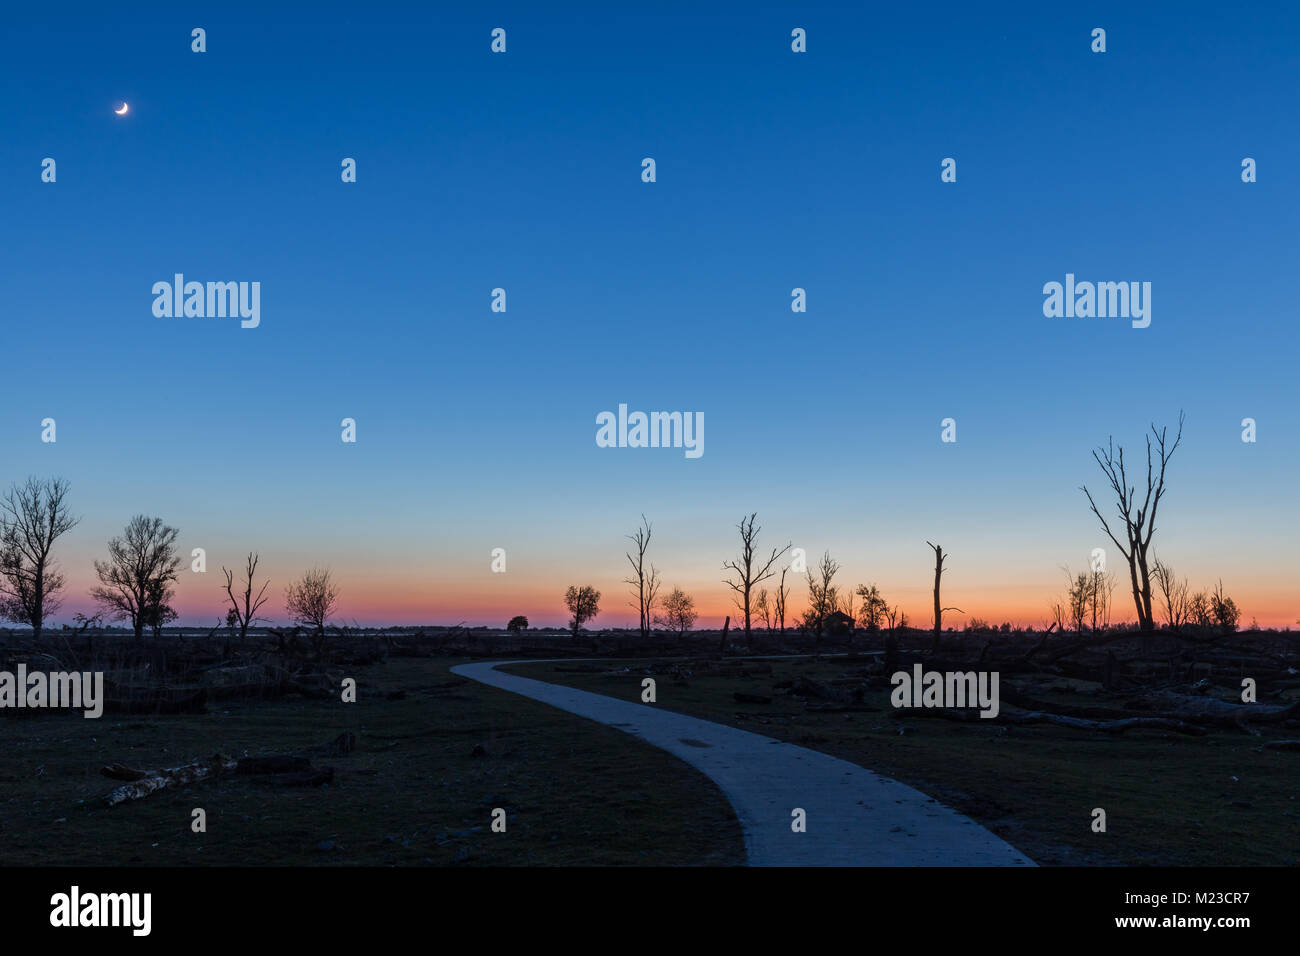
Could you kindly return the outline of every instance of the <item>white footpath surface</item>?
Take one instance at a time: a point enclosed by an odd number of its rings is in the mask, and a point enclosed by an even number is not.
[[[1024,854],[978,824],[917,790],[846,761],[754,733],[664,709],[661,705],[633,702],[496,671],[496,667],[533,661],[490,661],[454,666],[452,673],[526,697],[621,730],[679,757],[712,779],[731,802],[743,827],[749,863],[758,866],[1034,866]],[[806,833],[791,830],[795,808],[806,812]]]

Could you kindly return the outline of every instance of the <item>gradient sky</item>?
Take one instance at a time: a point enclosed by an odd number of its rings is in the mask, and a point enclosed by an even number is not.
[[[367,623],[564,623],[564,586],[590,582],[605,594],[598,626],[636,625],[624,588],[626,538],[644,512],[655,525],[650,555],[667,582],[693,592],[709,626],[729,611],[720,563],[735,553],[737,520],[757,510],[764,546],[792,544],[840,560],[844,585],[874,581],[920,625],[928,623],[934,540],[950,552],[944,600],[982,618],[1042,624],[1065,575],[1106,542],[1079,488],[1101,489],[1090,449],[1110,435],[1139,452],[1146,426],[1188,413],[1184,442],[1172,463],[1154,549],[1199,588],[1221,577],[1248,619],[1281,626],[1300,618],[1295,569],[1297,184],[1300,12],[1283,4],[1238,9],[1196,4],[977,7],[664,3],[613,11],[590,5],[313,4],[310,18],[225,2],[180,14],[171,5],[12,10],[0,35],[0,243],[6,397],[0,408],[0,483],[35,474],[67,477],[81,522],[56,551],[70,579],[62,622],[88,605],[92,561],[135,512],[155,514],[180,528],[183,549],[206,548],[209,573],[182,572],[177,601],[182,623],[209,624],[222,615],[219,567],[259,550],[276,597],[266,610],[283,620],[282,586],[312,563],[331,565],[342,585],[341,617]],[[151,286],[179,271],[189,279],[261,281],[262,326],[244,331],[236,319],[154,318]],[[704,412],[706,453],[596,447],[595,415],[618,407]],[[1080,279],[1152,282],[1152,320],[1044,318],[1042,286],[1070,272]],[[958,183],[940,183],[940,160],[958,159]],[[40,419],[57,419],[58,443],[40,443]],[[957,419],[957,444],[939,442],[941,418]],[[207,29],[208,53],[189,51],[193,26]],[[807,29],[809,53],[790,52],[792,28]],[[340,182],[341,158],[357,159],[358,183]],[[508,53],[492,55],[489,32],[508,30]],[[1107,29],[1108,53],[1090,52],[1090,30]],[[357,419],[358,443],[340,442],[342,418]],[[1243,185],[1239,164],[1255,157],[1260,181]],[[509,312],[488,309],[495,286],[507,288]],[[808,313],[790,312],[793,287],[807,289]],[[492,548],[507,549],[507,573],[490,573]],[[1258,443],[1241,442],[1242,418],[1258,420]],[[644,156],[657,159],[658,182],[640,182]],[[58,182],[39,181],[45,156],[57,159]],[[1118,617],[1135,617],[1121,585]]]

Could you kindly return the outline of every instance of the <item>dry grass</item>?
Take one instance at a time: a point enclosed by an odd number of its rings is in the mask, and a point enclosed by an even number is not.
[[[684,687],[665,677],[665,663],[640,660],[608,663],[629,668],[630,675],[560,672],[550,663],[503,669],[628,700],[639,700],[639,676],[649,666],[658,674],[658,706],[728,724],[837,756],[914,786],[977,820],[1042,864],[1145,865],[1294,865],[1300,862],[1300,754],[1257,750],[1261,739],[1242,733],[1215,732],[1199,738],[1146,730],[1111,736],[1046,725],[1015,727],[893,716],[886,687],[867,698],[880,712],[814,713],[772,685],[801,676],[823,681],[854,673],[862,664],[830,660],[773,661],[771,676],[729,677],[693,673]],[[1089,688],[1058,680],[1055,693],[1062,702],[1090,703]],[[771,705],[737,704],[732,696],[735,691],[773,695]],[[1109,829],[1104,835],[1091,832],[1092,809],[1105,808]]]
[[[275,701],[229,700],[214,702],[208,714],[144,717],[108,714],[98,720],[51,712],[0,717],[0,865],[78,865],[687,865],[744,863],[743,838],[730,806],[711,781],[672,756],[619,732],[523,698],[468,681],[456,684],[449,659],[397,658],[353,670],[360,691],[357,704],[290,697]],[[315,765],[336,767],[335,783],[321,787],[283,788],[232,775],[109,809],[98,801],[117,784],[98,771],[111,762],[145,769],[179,765],[218,751],[238,756],[283,753],[309,755]],[[357,735],[358,749],[340,757],[312,751],[347,730]],[[507,809],[507,833],[492,833],[492,808]],[[191,833],[191,810],[206,809],[207,833]],[[406,691],[403,699],[385,699],[392,691]]]

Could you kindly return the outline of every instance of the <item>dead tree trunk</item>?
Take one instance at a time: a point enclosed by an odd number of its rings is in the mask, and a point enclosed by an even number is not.
[[[963,613],[960,608],[952,607],[944,608],[941,604],[941,577],[943,570],[943,563],[947,555],[943,554],[942,547],[926,542],[934,550],[936,562],[933,593],[934,611],[934,623],[932,653],[938,653],[940,648],[942,625],[942,613],[946,610],[955,610]]]
[[[937,653],[940,649],[942,613],[940,592],[941,588],[941,578],[943,566],[943,554],[940,546],[930,545],[934,549],[936,561],[933,594],[933,615],[934,625],[932,650]]]
[[[1180,443],[1185,416],[1180,411],[1178,431],[1174,441],[1169,444],[1166,427],[1157,431],[1153,422],[1150,436],[1146,438],[1147,464],[1146,493],[1140,504],[1137,500],[1135,486],[1131,484],[1127,475],[1122,445],[1117,451],[1111,438],[1107,446],[1093,450],[1093,456],[1105,476],[1113,494],[1119,519],[1124,523],[1124,543],[1118,539],[1087,488],[1083,488],[1091,509],[1107,535],[1128,563],[1131,587],[1140,630],[1146,634],[1155,631],[1148,554],[1155,528],[1156,513],[1165,491],[1165,476],[1167,465]],[[1154,449],[1158,455],[1158,471],[1152,455]]]
[[[653,611],[660,583],[657,570],[652,564],[647,572],[645,558],[652,532],[651,525],[642,514],[642,526],[632,535],[627,536],[636,544],[637,554],[635,558],[629,553],[625,555],[631,565],[633,576],[623,582],[638,588],[635,593],[639,612],[639,625],[641,641],[648,641],[650,637]]]
[[[746,644],[751,640],[751,597],[755,588],[776,573],[771,569],[781,555],[791,548],[790,542],[780,550],[774,549],[765,561],[756,553],[756,536],[761,529],[755,526],[756,512],[743,518],[738,526],[742,541],[741,553],[736,560],[724,562],[723,569],[735,574],[735,580],[728,579],[724,581],[735,593],[734,601],[743,618],[743,625]]]

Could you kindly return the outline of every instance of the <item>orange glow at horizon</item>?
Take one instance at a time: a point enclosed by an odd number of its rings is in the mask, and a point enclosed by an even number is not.
[[[524,614],[532,627],[565,627],[570,619],[562,598],[569,583],[592,583],[601,593],[600,612],[588,628],[636,628],[638,616],[626,583],[577,571],[554,583],[512,570],[505,574],[436,574],[427,569],[391,572],[374,566],[363,569],[334,568],[341,590],[334,622],[370,626],[403,625],[503,627],[512,616]],[[944,604],[964,608],[944,613],[944,628],[960,629],[974,617],[996,627],[1006,621],[1014,627],[1045,628],[1051,621],[1049,607],[1062,590],[1051,581],[1028,583],[980,588],[968,584],[944,590]],[[1299,616],[1294,588],[1282,583],[1255,581],[1252,588],[1228,588],[1241,611],[1240,627],[1246,628],[1254,618],[1262,627],[1293,628]],[[225,617],[225,597],[212,575],[181,574],[174,603],[184,626],[211,625]],[[720,580],[665,582],[659,593],[660,602],[676,583],[695,598],[697,629],[719,629],[730,614],[732,629],[742,625],[741,615]],[[932,626],[932,594],[928,586],[892,587],[883,579],[878,582],[888,602],[900,604],[910,627],[926,629]],[[94,613],[96,609],[87,595],[91,580],[69,579],[57,622],[69,622],[75,612]],[[283,575],[276,574],[262,615],[276,623],[284,623]],[[1117,585],[1112,600],[1112,624],[1136,620],[1131,593]],[[800,578],[788,597],[786,627],[795,626],[807,606],[806,583]],[[762,623],[756,610],[752,610],[754,627]],[[1157,600],[1156,618],[1162,618]],[[854,612],[861,604],[855,596]]]
[[[463,621],[468,626],[503,627],[512,616],[523,614],[533,627],[566,627],[570,616],[563,603],[564,586],[521,589],[505,599],[497,593],[459,591],[454,596],[395,592],[386,597],[377,592],[341,597],[338,618],[343,621],[357,620],[360,624],[453,625]],[[1045,628],[1052,620],[1048,609],[1051,595],[1040,598],[1003,598],[982,603],[963,601],[964,613],[949,611],[943,615],[944,628],[962,629],[969,620],[978,619],[996,627],[1007,621],[1015,628]],[[1240,628],[1246,628],[1254,618],[1262,627],[1285,628],[1297,624],[1292,601],[1280,593],[1243,591],[1233,597],[1242,609]],[[596,585],[601,592],[600,613],[586,628],[636,628],[638,615],[625,589],[611,591]],[[706,602],[696,597],[697,629],[719,629],[728,615],[733,629],[743,624],[742,612],[723,595]],[[932,627],[933,612],[931,595],[903,595],[899,599],[909,627],[925,629]],[[1113,599],[1112,624],[1131,623],[1137,619],[1131,596],[1117,591]],[[808,603],[801,596],[791,595],[787,606],[786,627],[796,626]],[[760,615],[751,607],[751,626],[762,626]]]

